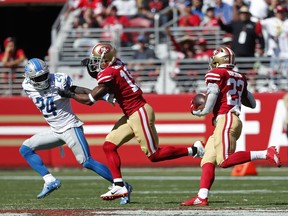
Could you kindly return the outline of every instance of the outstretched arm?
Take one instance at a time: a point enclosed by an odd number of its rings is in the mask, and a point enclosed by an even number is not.
[[[98,100],[105,100],[109,102],[109,97],[103,97],[108,93],[109,89],[108,85],[102,84],[100,84],[97,86],[92,90],[90,90],[86,88],[76,86],[72,86],[70,89],[58,90],[59,95],[62,97],[72,98],[78,102],[84,104],[88,105],[92,105]]]
[[[71,92],[82,94],[87,94],[91,93],[91,89],[85,88],[86,87],[75,86],[71,86],[70,88]]]

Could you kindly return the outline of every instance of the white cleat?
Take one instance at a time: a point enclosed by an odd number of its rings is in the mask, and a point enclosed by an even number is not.
[[[205,151],[205,146],[203,142],[201,141],[196,141],[192,146],[196,147],[197,148],[197,152],[194,156],[194,158],[203,158]]]
[[[113,200],[117,198],[123,197],[128,195],[128,191],[126,187],[124,186],[122,187],[117,185],[113,185],[113,187],[106,193],[101,195],[100,197],[104,200]]]

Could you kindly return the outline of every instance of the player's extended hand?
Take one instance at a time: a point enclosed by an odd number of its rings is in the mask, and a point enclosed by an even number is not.
[[[83,58],[85,59],[81,60],[81,65],[83,66],[87,66],[89,64],[90,58]]]
[[[68,89],[60,89],[58,88],[57,90],[58,94],[62,97],[69,98],[71,98],[76,94]]]
[[[115,106],[116,100],[114,97],[114,94],[111,94],[107,93],[107,94],[103,96],[103,99],[109,103],[113,106]]]

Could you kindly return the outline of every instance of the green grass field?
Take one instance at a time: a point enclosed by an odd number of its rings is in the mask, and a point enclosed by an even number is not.
[[[77,169],[54,169],[50,171],[63,182],[61,188],[43,199],[36,199],[36,195],[42,190],[43,184],[43,179],[30,169],[26,170],[0,170],[0,213],[16,210],[23,211],[28,210],[71,209],[100,211],[98,210],[160,210],[183,210],[199,208],[200,207],[181,207],[179,203],[197,194],[201,169],[192,167],[191,168],[127,168],[123,169],[123,178],[133,185],[133,192],[131,198],[131,203],[126,205],[119,205],[119,200],[109,201],[104,201],[99,198],[100,194],[105,193],[110,184],[89,170]],[[253,209],[282,210],[288,214],[286,211],[288,204],[288,181],[287,168],[265,168],[257,167],[258,176],[231,177],[231,169],[222,169],[218,168],[216,172],[216,179],[212,188],[209,199],[209,206],[200,208],[205,210],[242,209]]]

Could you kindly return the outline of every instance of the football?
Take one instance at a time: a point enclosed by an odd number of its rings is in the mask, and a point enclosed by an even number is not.
[[[202,110],[204,108],[206,101],[206,94],[202,93],[198,93],[200,94],[196,94],[192,100],[192,103],[196,110]]]

